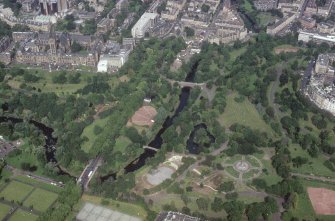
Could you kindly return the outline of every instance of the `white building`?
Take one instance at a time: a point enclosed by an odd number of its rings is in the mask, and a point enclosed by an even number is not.
[[[151,28],[156,23],[158,18],[158,14],[156,13],[144,13],[141,17],[133,27],[131,31],[133,39],[134,38],[143,38],[150,27]]]
[[[334,44],[335,42],[335,35],[330,35],[322,34],[314,32],[299,31],[298,41],[308,42],[310,41],[321,42],[325,42]]]

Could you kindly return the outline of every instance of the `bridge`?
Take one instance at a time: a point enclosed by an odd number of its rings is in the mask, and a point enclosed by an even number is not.
[[[84,190],[86,190],[88,189],[88,185],[98,168],[101,164],[101,162],[102,158],[99,156],[94,159],[90,161],[90,162],[85,168],[80,176],[77,181],[77,184],[81,185]]]
[[[206,85],[206,83],[197,83],[189,82],[181,81],[177,81],[169,79],[168,81],[172,84],[178,83],[177,84],[181,87],[188,87],[192,88],[196,87],[200,87],[202,90],[205,89]]]
[[[153,147],[147,146],[143,146],[143,149],[148,149],[152,150],[156,152],[159,150]]]

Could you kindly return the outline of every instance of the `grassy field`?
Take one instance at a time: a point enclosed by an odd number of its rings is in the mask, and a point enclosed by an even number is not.
[[[290,150],[292,158],[299,156],[303,157],[308,159],[309,163],[305,164],[298,168],[294,167],[292,167],[292,171],[294,172],[306,174],[313,174],[317,176],[333,177],[334,178],[335,177],[335,173],[327,168],[324,164],[324,163],[326,159],[323,155],[320,154],[317,158],[313,158],[309,156],[309,154],[298,145],[294,144],[290,146]]]
[[[232,166],[227,166],[229,167],[225,167],[225,171],[234,177],[237,178],[239,177],[239,172],[235,170]]]
[[[113,151],[115,152],[117,151],[121,151],[121,152],[125,150],[125,146],[126,148],[130,143],[131,145],[131,142],[127,137],[121,136],[117,138],[116,141]]]
[[[241,55],[246,52],[247,48],[246,47],[242,47],[242,48],[235,50],[231,51],[230,54],[229,62],[227,63],[231,63],[235,61],[237,57]]]
[[[2,219],[7,215],[11,208],[10,206],[0,203],[0,220],[4,220]]]
[[[1,191],[0,196],[0,197],[4,197],[5,200],[18,202],[22,202],[27,195],[33,190],[33,187],[29,185],[24,184],[16,181],[11,181],[5,188],[5,189]]]
[[[37,170],[33,172],[39,175],[43,175],[43,168],[39,167],[38,161],[35,155],[34,155],[29,152],[24,150],[25,149],[27,144],[25,144],[21,147],[22,153],[16,156],[10,157],[9,156],[5,157],[6,163],[16,168],[21,168],[21,164],[24,163],[30,163],[30,165],[34,165],[37,166]]]
[[[245,0],[244,0],[243,7],[247,12],[250,12],[254,11],[254,10],[251,3],[249,2],[251,1]]]
[[[38,217],[35,215],[19,209],[20,210],[18,210],[10,217],[9,221],[36,221]]]
[[[94,128],[95,126],[99,126],[102,128],[104,128],[107,123],[108,119],[109,118],[105,118],[103,119],[98,119],[96,120],[91,124],[84,129],[82,134],[81,137],[85,137],[85,135],[88,139],[89,140],[84,143],[83,142],[82,148],[86,153],[90,153],[89,152],[94,142],[96,137],[97,137],[94,133]]]
[[[111,209],[133,216],[140,217],[143,221],[146,220],[147,214],[145,210],[141,207],[140,206],[128,203],[116,201],[109,199],[107,199],[109,203],[109,204],[105,206]],[[83,203],[85,202],[89,202],[100,205],[101,203],[102,198],[94,196],[92,196],[84,194],[81,199],[82,204]]]
[[[238,103],[233,99],[239,96],[235,93],[228,96],[226,101],[227,105],[224,112],[219,118],[219,122],[227,128],[229,128],[232,124],[237,123],[247,126],[251,127],[249,128],[257,129],[264,132],[270,133],[270,135],[273,134],[272,130],[270,126],[266,124],[260,115],[257,111],[255,107],[251,102],[246,99],[242,102]]]
[[[268,24],[274,22],[276,19],[276,17],[271,15],[271,13],[267,12],[260,12],[257,16],[257,21],[260,26],[263,27],[267,26]]]
[[[307,191],[303,192],[305,193],[299,195],[297,207],[289,211],[296,217],[298,217],[302,220],[314,220],[318,218],[324,221],[331,221],[335,220],[335,216],[316,215],[308,195]],[[309,187],[322,187],[330,189],[335,190],[335,186],[321,182],[317,181],[310,181],[302,179],[301,180],[301,181],[305,188]]]
[[[23,205],[27,207],[33,206],[34,209],[40,211],[40,212],[44,212],[54,203],[58,196],[56,193],[54,193],[41,189],[37,188],[39,189],[35,189],[29,197],[24,201]]]

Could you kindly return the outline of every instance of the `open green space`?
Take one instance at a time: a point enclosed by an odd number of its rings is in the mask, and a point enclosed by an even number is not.
[[[131,142],[127,137],[121,136],[120,137],[116,139],[114,148],[113,150],[114,152],[119,151],[121,152],[124,151],[126,147],[130,144],[131,144]]]
[[[0,203],[0,220],[3,220],[6,215],[7,215],[11,208],[11,207],[5,204]]]
[[[326,157],[321,154],[319,154],[319,156],[315,158],[310,157],[310,155],[298,145],[294,144],[290,146],[290,150],[292,158],[300,156],[300,157],[307,158],[309,163],[303,164],[300,168],[292,167],[292,171],[295,172],[304,174],[328,177],[335,177],[335,173],[329,169],[324,165],[325,160],[326,162]]]
[[[225,168],[226,169],[224,170],[232,176],[236,178],[238,178],[240,173],[233,168],[232,166],[229,166]]]
[[[224,112],[219,118],[219,122],[227,128],[229,128],[232,124],[237,123],[247,126],[253,129],[258,129],[258,130],[272,134],[273,133],[271,127],[267,124],[265,122],[260,115],[253,104],[247,99],[239,103],[234,100],[234,99],[239,96],[235,93],[234,93],[230,95],[226,98],[227,105]]]
[[[32,186],[22,183],[16,181],[12,181],[1,191],[0,196],[0,197],[4,197],[5,200],[9,201],[22,202],[27,195],[34,189]]]
[[[258,23],[261,27],[265,27],[269,24],[275,22],[276,18],[276,16],[272,16],[271,13],[267,12],[262,12],[258,13],[256,18],[257,18]]]
[[[89,153],[89,152],[94,142],[97,135],[94,134],[94,127],[96,126],[100,126],[98,127],[104,128],[108,121],[108,118],[103,118],[105,119],[96,119],[93,123],[89,125],[84,129],[82,134],[81,137],[87,137],[88,139],[88,141],[84,142],[81,147],[83,148],[81,149],[87,153]]]
[[[56,193],[54,193],[38,188],[32,192],[32,194],[24,201],[23,205],[27,207],[31,207],[31,206],[36,210],[43,212],[44,212],[54,203],[58,196]]]
[[[246,156],[245,160],[249,162],[247,163],[249,163],[251,167],[255,167],[260,168],[261,166],[257,160],[253,157],[249,156]]]
[[[33,172],[39,175],[43,175],[43,168],[39,166],[39,163],[37,158],[36,155],[32,154],[29,150],[28,144],[26,142],[25,144],[21,146],[21,148],[22,152],[18,155],[7,155],[5,158],[7,164],[19,169],[21,169],[21,164],[24,163],[28,163],[33,166],[37,166],[37,170]],[[24,150],[27,148],[28,150]]]
[[[35,215],[28,212],[24,211],[20,209],[19,209],[10,217],[9,221],[36,221],[38,218],[39,217]]]

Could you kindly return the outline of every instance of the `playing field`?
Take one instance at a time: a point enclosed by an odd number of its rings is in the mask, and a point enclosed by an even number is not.
[[[307,190],[310,199],[316,214],[325,215],[335,215],[335,191],[323,188],[316,188],[308,187]]]
[[[24,201],[23,205],[26,207],[28,207],[33,206],[33,209],[43,212],[47,210],[57,198],[59,196],[55,193],[54,193],[41,189],[37,188],[39,189],[35,189],[31,195]]]
[[[157,115],[157,112],[155,108],[150,106],[142,106],[141,108],[137,110],[130,120],[130,122],[136,125],[141,126],[147,126],[151,127],[153,125],[155,116]]]
[[[10,217],[9,221],[36,221],[38,217],[38,216],[35,215],[25,211],[19,209]]]
[[[33,187],[29,185],[24,184],[16,181],[11,181],[0,194],[0,197],[4,197],[5,200],[9,201],[22,202],[27,195],[33,190]]]
[[[0,220],[4,220],[2,219],[7,215],[11,208],[10,206],[0,203]]]

